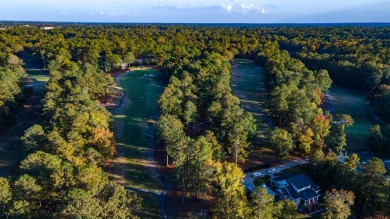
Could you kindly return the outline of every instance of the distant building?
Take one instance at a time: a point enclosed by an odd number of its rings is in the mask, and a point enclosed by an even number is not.
[[[55,28],[56,27],[49,26],[47,26],[45,27],[40,28],[46,30],[51,30]]]
[[[294,175],[286,173],[271,179],[271,183],[275,188],[275,195],[278,200],[284,200],[288,199],[294,201],[299,207],[303,206],[306,207],[310,207],[314,205],[318,204],[320,188],[319,186],[312,182],[311,178],[304,174]]]
[[[5,28],[4,27],[0,27],[0,30],[5,30]]]

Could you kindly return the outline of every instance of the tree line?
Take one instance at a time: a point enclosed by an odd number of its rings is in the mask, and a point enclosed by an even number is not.
[[[253,116],[242,109],[238,98],[232,94],[230,86],[230,60],[236,57],[250,58],[265,67],[268,95],[267,108],[275,126],[270,129],[268,137],[269,147],[275,148],[279,158],[284,159],[294,150],[311,157],[313,170],[317,173],[335,173],[328,163],[335,164],[336,156],[334,152],[339,153],[346,147],[345,127],[353,125],[353,119],[346,115],[331,115],[322,104],[326,93],[333,81],[346,86],[356,87],[367,81],[365,87],[372,90],[372,103],[383,110],[388,104],[384,90],[387,85],[386,73],[389,58],[387,28],[268,28],[166,26],[162,25],[132,26],[65,26],[51,30],[43,30],[33,27],[18,27],[6,29],[0,33],[0,42],[9,50],[6,54],[18,53],[24,48],[30,49],[42,58],[42,67],[50,69],[51,78],[47,86],[47,93],[43,103],[43,121],[27,130],[22,140],[31,153],[21,164],[22,179],[2,179],[11,194],[4,205],[8,214],[19,215],[30,213],[69,216],[70,209],[79,208],[83,214],[103,217],[102,210],[92,212],[88,209],[89,205],[80,201],[84,194],[89,194],[88,202],[94,203],[102,209],[109,205],[105,196],[111,185],[100,164],[115,153],[110,114],[95,101],[104,95],[112,79],[104,73],[119,69],[123,63],[130,64],[142,63],[158,66],[167,82],[167,86],[159,100],[161,115],[159,122],[159,133],[167,148],[167,162],[175,167],[176,181],[185,196],[201,199],[207,194],[212,194],[217,200],[213,213],[216,217],[244,217],[260,213],[252,209],[270,209],[267,217],[275,217],[292,208],[288,201],[277,204],[269,201],[264,191],[255,191],[248,200],[240,181],[243,175],[236,163],[245,159],[254,142],[255,129]],[[374,126],[371,132],[376,133],[371,140],[372,144],[387,148],[386,128]],[[130,205],[131,210],[139,208],[139,199],[115,185],[116,191],[129,198],[121,206]],[[371,196],[366,204],[360,205],[369,208],[375,199],[372,192],[368,195],[348,187],[336,187],[354,192],[358,201]],[[18,195],[17,188],[26,190],[21,184],[32,184],[36,192],[24,197]],[[29,165],[36,162],[43,164],[38,168]],[[99,180],[91,182],[93,173]],[[68,180],[56,183],[60,179],[66,176]],[[363,182],[353,181],[357,188]],[[124,214],[131,215],[134,211],[124,211]],[[379,175],[383,172],[381,168],[377,168]],[[8,62],[9,56],[1,61]]]
[[[51,217],[72,218],[77,217],[100,218],[137,218],[136,214],[140,207],[141,200],[134,194],[125,190],[123,186],[110,182],[107,174],[101,167],[104,160],[112,157],[115,152],[115,140],[112,131],[112,120],[108,111],[99,105],[98,98],[106,94],[108,86],[112,83],[112,77],[88,64],[81,66],[61,56],[57,56],[49,63],[50,79],[46,87],[47,92],[43,101],[43,121],[27,129],[21,139],[29,155],[20,163],[20,175],[10,179],[0,178],[0,200],[2,216],[7,217]]]
[[[370,129],[371,134],[370,139],[370,144],[375,151],[383,153],[389,153],[390,137],[390,132],[388,125],[390,119],[389,104],[390,94],[389,90],[390,76],[390,43],[388,35],[389,27],[384,27],[380,28],[376,27],[364,27],[334,28],[329,27],[325,28],[306,28],[290,30],[283,29],[278,32],[282,35],[278,40],[282,47],[287,50],[297,58],[301,60],[311,69],[317,70],[322,68],[328,70],[333,81],[339,85],[366,92],[369,105],[374,111],[373,117],[378,124],[374,124]]]
[[[0,134],[4,131],[15,122],[15,116],[18,111],[22,108],[22,104],[26,99],[29,93],[27,92],[23,92],[23,87],[25,80],[26,75],[22,65],[23,64],[22,60],[15,55],[15,54],[23,50],[24,43],[18,36],[12,37],[8,35],[0,32]]]

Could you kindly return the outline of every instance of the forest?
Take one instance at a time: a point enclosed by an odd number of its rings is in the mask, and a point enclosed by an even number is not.
[[[248,193],[242,182],[248,169],[242,167],[253,152],[266,148],[273,151],[276,162],[281,163],[293,157],[308,158],[307,172],[322,189],[322,218],[346,218],[351,215],[363,218],[390,214],[390,188],[384,163],[378,156],[387,157],[390,153],[390,27],[233,27],[154,25],[59,25],[48,31],[35,26],[14,25],[0,31],[0,133],[5,135],[11,126],[24,121],[18,121],[18,113],[22,113],[26,102],[34,92],[34,87],[29,86],[26,64],[28,57],[35,57],[37,68],[48,70],[50,79],[45,85],[45,94],[39,105],[39,121],[24,131],[18,140],[22,146],[20,153],[25,155],[18,160],[18,167],[9,174],[0,174],[0,216],[6,218],[141,218],[146,210],[140,195],[112,179],[107,163],[118,155],[117,149],[115,121],[109,109],[102,106],[98,101],[110,94],[115,83],[111,74],[124,68],[150,66],[159,70],[159,79],[165,88],[158,100],[159,116],[154,124],[158,139],[158,147],[163,147],[164,155],[162,167],[172,172],[168,180],[179,193],[182,206],[191,200],[207,204],[209,218],[300,218],[297,207],[292,200],[274,202],[274,198],[261,186]],[[232,64],[236,58],[250,59],[263,68],[267,95],[263,105],[272,124],[266,130],[265,138],[258,136],[255,116],[243,108],[241,101],[233,92],[231,80]],[[356,121],[352,115],[330,111],[326,97],[333,84],[364,93],[367,103],[368,115],[372,120],[367,148],[376,155],[365,159],[347,141],[348,130]],[[185,217],[197,218],[196,212],[187,212]],[[347,151],[348,155],[344,162],[339,162]],[[257,158],[263,164],[271,165]]]

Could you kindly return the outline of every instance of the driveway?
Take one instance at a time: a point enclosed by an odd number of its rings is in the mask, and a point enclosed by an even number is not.
[[[265,169],[254,171],[255,172],[260,172],[262,175],[263,178],[266,174],[270,174],[268,172],[268,170],[275,168],[277,171],[277,172],[296,166],[304,164],[309,163],[309,159],[300,159],[289,162],[288,162],[282,165],[272,167]],[[255,188],[253,181],[255,179],[252,175],[253,172],[248,172],[243,180],[243,183],[246,188],[251,189]]]

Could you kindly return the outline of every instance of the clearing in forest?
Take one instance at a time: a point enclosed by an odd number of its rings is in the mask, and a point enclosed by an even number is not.
[[[40,71],[26,71],[28,74],[28,82],[29,86],[33,88],[33,92],[29,99],[25,102],[23,108],[16,116],[16,123],[6,131],[0,137],[0,177],[8,177],[16,174],[19,168],[19,162],[25,158],[26,154],[23,150],[22,143],[19,138],[24,135],[24,131],[33,125],[39,122],[40,116],[40,107],[41,101],[44,97],[45,93],[45,85],[49,78],[47,71]]]
[[[157,101],[163,90],[163,86],[156,79],[159,70],[154,69],[147,69],[145,70],[139,70],[128,72],[117,77],[116,84],[123,89],[125,95],[119,107],[111,110],[115,123],[115,135],[117,143],[117,154],[116,158],[112,160],[112,177],[116,178],[119,182],[124,183],[128,186],[144,189],[159,190],[161,187],[151,175],[151,169],[155,169],[154,156],[154,127],[148,124],[148,120],[157,118],[158,114],[158,108]]]
[[[347,142],[347,150],[357,151],[366,150],[370,150],[368,142],[368,138],[370,134],[369,129],[374,122],[370,115],[370,111],[369,106],[367,102],[365,93],[359,91],[341,87],[336,85],[332,85],[329,92],[329,98],[333,108],[332,114],[348,114],[354,119],[355,123],[353,126],[346,128]]]
[[[266,94],[267,96],[264,80],[264,69],[257,65],[256,65],[254,61],[246,59],[234,59],[232,65],[231,85],[233,94],[239,98],[242,106],[245,111],[251,112],[256,120],[257,130],[257,134],[260,139],[265,137],[265,132],[268,127],[267,123],[268,121],[268,117],[266,113],[266,109],[264,105],[266,100]]]
[[[254,61],[246,59],[234,59],[232,63],[231,86],[234,95],[238,97],[244,110],[251,112],[256,120],[258,141],[255,144],[255,148],[250,151],[248,158],[243,165],[243,168],[251,167],[257,165],[265,163],[273,163],[273,151],[264,147],[264,142],[266,133],[270,125],[272,125],[265,106],[267,96],[267,92],[265,84],[264,69],[257,65]]]
[[[163,87],[158,80],[158,69],[141,69],[128,72],[117,76],[116,85],[122,89],[121,91],[125,94],[118,107],[110,110],[115,122],[115,129],[114,131],[117,143],[116,147],[117,151],[116,157],[109,162],[110,167],[109,172],[111,178],[125,186],[135,188],[147,190],[157,193],[161,192],[161,184],[157,170],[157,166],[154,159],[155,141],[155,127],[147,122],[158,119],[158,106],[157,101],[163,91]],[[158,213],[158,204],[150,195],[142,194],[145,206],[147,204],[148,208],[142,215],[149,218],[159,217]]]

